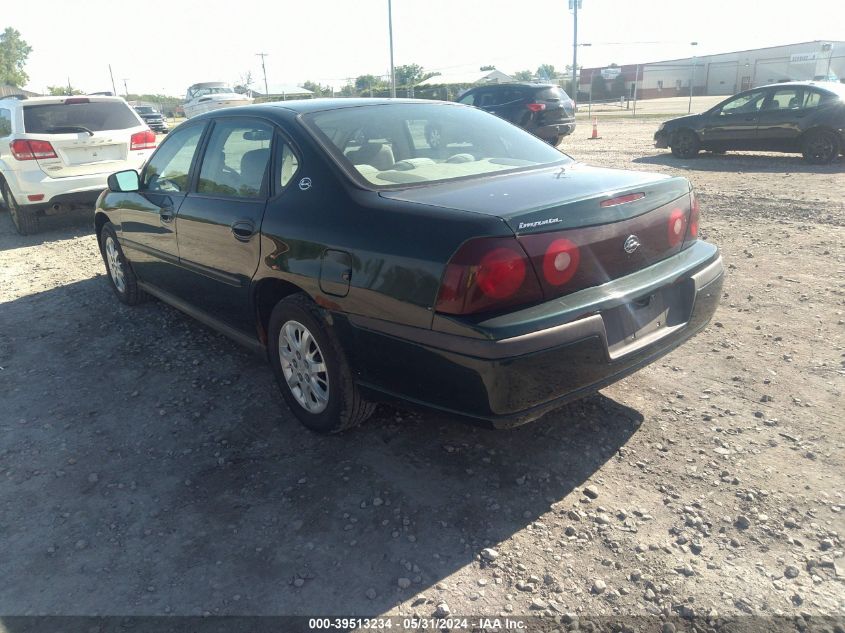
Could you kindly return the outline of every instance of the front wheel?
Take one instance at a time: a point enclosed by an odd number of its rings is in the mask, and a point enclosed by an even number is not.
[[[2,194],[5,204],[9,211],[14,226],[17,232],[22,235],[28,235],[37,232],[38,228],[38,219],[34,211],[20,207],[9,188],[7,183],[2,182]]]
[[[338,433],[362,423],[373,413],[374,405],[361,397],[338,339],[326,321],[319,307],[303,294],[294,294],[280,301],[273,310],[269,321],[268,353],[281,394],[291,411],[303,425],[313,431],[324,434]]]
[[[832,132],[825,130],[814,130],[807,134],[802,143],[802,153],[805,160],[812,164],[826,164],[832,162],[838,155],[840,150],[838,137]]]
[[[102,227],[99,238],[100,248],[112,288],[120,301],[128,305],[133,306],[142,302],[149,296],[139,288],[137,278],[124,254],[121,246],[118,241],[114,226],[108,222]]]
[[[700,152],[700,142],[696,134],[690,130],[679,130],[675,134],[671,144],[671,150],[673,155],[680,158],[693,158]]]

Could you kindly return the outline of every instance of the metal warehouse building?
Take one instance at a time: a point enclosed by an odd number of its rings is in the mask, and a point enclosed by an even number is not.
[[[845,79],[845,41],[818,40],[814,41],[704,56],[600,68],[585,68],[580,71],[579,93],[590,93],[596,98],[600,98],[595,92],[613,98],[623,97],[643,99],[689,95],[691,84],[695,95],[728,95],[757,86],[789,80],[830,79],[840,81]]]

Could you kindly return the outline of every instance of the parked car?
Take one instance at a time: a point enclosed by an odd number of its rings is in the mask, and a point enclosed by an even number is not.
[[[134,109],[144,121],[154,132],[167,134],[169,130],[169,127],[163,115],[151,106],[139,105],[135,105]]]
[[[731,150],[755,150],[791,153],[801,153],[808,162],[815,164],[829,163],[845,150],[845,85],[831,82],[809,82],[785,82],[747,90],[729,98],[704,113],[677,118],[661,124],[654,136],[655,147],[662,148],[670,147],[674,155],[683,158],[693,158],[701,149],[721,153]]]
[[[569,96],[559,87],[553,84],[533,83],[509,83],[505,84],[494,84],[473,88],[462,94],[457,102],[477,107],[517,125],[555,146],[559,145],[565,137],[575,130],[575,106]],[[441,131],[437,128],[432,128],[429,132],[429,143],[438,143]]]
[[[140,167],[155,147],[155,135],[132,108],[120,97],[87,96],[83,97],[39,97],[26,99],[12,98],[0,99],[0,192],[16,229],[21,235],[37,231],[39,216],[65,212],[78,207],[91,208],[99,195],[106,187],[107,176],[116,171]]]
[[[585,166],[501,118],[459,104],[411,100],[325,99],[264,104],[205,113],[175,128],[139,173],[130,169],[113,175],[97,204],[95,226],[111,285],[120,301],[133,306],[151,294],[268,357],[285,401],[301,423],[318,432],[337,432],[365,420],[377,399],[397,398],[504,427],[532,420],[572,399],[582,397],[656,360],[704,328],[720,300],[723,271],[718,248],[699,239],[699,206],[686,178]],[[431,124],[451,131],[449,141],[432,149],[423,132]]]

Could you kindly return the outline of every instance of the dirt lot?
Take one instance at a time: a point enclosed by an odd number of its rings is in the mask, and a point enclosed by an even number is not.
[[[660,614],[717,618],[736,614],[845,615],[845,435],[842,394],[845,359],[845,244],[844,160],[827,167],[808,167],[796,156],[738,154],[681,161],[650,145],[656,121],[601,120],[601,140],[589,141],[583,124],[563,148],[587,163],[686,175],[701,192],[703,235],[721,246],[728,271],[722,305],[707,331],[656,364],[596,395],[511,432],[489,432],[439,415],[381,406],[372,422],[340,437],[320,438],[301,428],[283,406],[267,366],[235,345],[158,301],[128,309],[113,298],[87,219],[25,238],[15,235],[5,211],[0,220],[0,614],[432,614],[445,604],[453,614],[550,614],[572,629],[573,615]]]

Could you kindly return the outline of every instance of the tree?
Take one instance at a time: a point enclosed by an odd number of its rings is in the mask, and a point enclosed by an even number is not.
[[[538,68],[536,74],[538,78],[545,80],[551,80],[556,78],[557,74],[553,65],[549,64],[541,64]]]
[[[355,87],[352,83],[348,83],[343,86],[339,92],[340,95],[344,97],[352,97],[357,96],[356,92]]]
[[[233,87],[234,92],[241,94],[250,94],[252,90],[252,85],[254,82],[251,70],[241,74],[238,80],[238,84]]]
[[[591,82],[591,93],[592,99],[603,99],[608,96],[608,92],[606,82],[601,73],[594,73]]]
[[[8,26],[0,35],[0,84],[6,84],[17,87],[21,87],[28,81],[29,77],[23,70],[32,48],[21,38],[21,34],[15,29]]]
[[[354,81],[354,86],[357,91],[362,94],[369,94],[370,91],[381,89],[384,85],[382,78],[371,74],[358,76]]]
[[[72,87],[70,82],[65,86],[48,86],[47,88],[49,96],[81,95],[85,93],[83,91]]]
[[[522,70],[514,73],[513,76],[515,80],[522,81],[529,81],[533,79],[533,73],[529,70]]]
[[[485,65],[480,67],[480,71],[489,71],[496,70],[495,66],[493,65]]]
[[[627,82],[624,74],[621,73],[613,79],[611,86],[611,92],[613,97],[619,97],[623,96],[627,94]]]
[[[417,64],[409,64],[395,67],[395,78],[397,87],[408,87],[413,86],[434,74],[432,73],[426,74],[423,68]]]
[[[333,93],[331,86],[328,85],[324,86],[318,83],[310,81],[305,81],[302,85],[302,87],[312,92],[314,97],[331,96]]]

